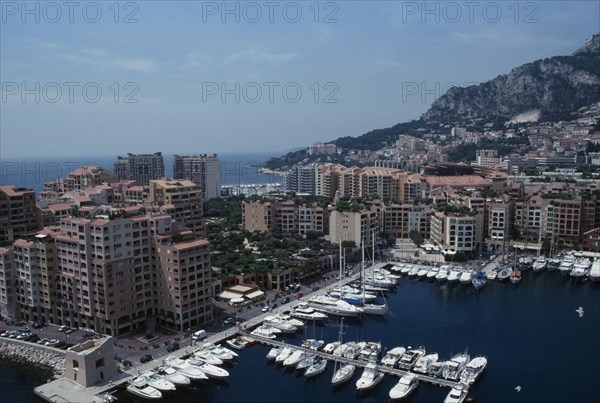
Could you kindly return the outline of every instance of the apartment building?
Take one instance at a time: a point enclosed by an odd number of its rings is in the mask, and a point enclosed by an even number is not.
[[[248,200],[242,202],[242,225],[245,230],[251,232],[265,232],[273,230],[273,205],[270,201],[258,200]]]
[[[11,185],[0,185],[0,244],[12,241],[25,234],[33,233],[39,229],[37,219],[35,193],[33,190],[25,189],[18,189]]]
[[[498,200],[494,201],[486,202],[485,215],[485,219],[486,223],[485,228],[485,234],[487,239],[487,243],[493,245],[498,248],[502,248],[509,241],[512,227],[512,204]]]
[[[581,224],[582,200],[550,199],[546,209],[546,216],[545,235],[554,240],[558,245],[571,246],[579,242],[581,233]]]
[[[15,277],[14,254],[12,248],[13,247],[7,248],[0,247],[0,315],[5,318],[8,317],[12,318],[16,317],[17,308],[14,281],[15,283]]]
[[[274,203],[273,208],[273,216],[274,230],[281,233],[297,233],[296,212],[296,206],[294,200],[285,200]]]
[[[334,210],[330,212],[329,225],[329,234],[330,242],[335,243],[339,243],[343,241],[352,241],[358,246],[365,240],[368,242],[371,238],[374,231],[378,231],[379,227],[379,218],[375,211],[365,210],[356,212],[352,211],[342,211]]]
[[[464,215],[442,212],[435,212],[431,218],[431,239],[442,251],[442,253],[452,255],[458,252],[470,253],[475,251],[479,242],[477,231],[478,224],[476,216]]]
[[[40,199],[56,199],[66,192],[77,191],[81,191],[87,188],[95,188],[103,185],[107,183],[111,183],[115,181],[115,177],[107,172],[102,168],[97,166],[92,165],[76,169],[70,172],[66,178],[60,178],[45,183],[44,189],[40,195]]]
[[[201,189],[203,200],[207,200],[221,197],[221,163],[216,154],[210,155],[205,154],[201,155],[175,155],[173,163],[173,175],[175,179],[184,179],[192,181]]]
[[[430,207],[424,204],[416,205],[406,203],[404,204],[389,204],[385,206],[383,223],[385,231],[391,233],[397,238],[409,238],[411,231],[416,231],[426,238],[430,238]]]
[[[312,231],[326,233],[329,229],[329,209],[326,207],[321,207],[314,203],[309,206],[305,204],[297,206],[295,213],[296,218],[297,230],[298,234],[305,234],[309,231]]]
[[[316,188],[316,178],[317,164],[311,164],[306,166],[295,166],[288,171],[288,175],[286,177],[286,189],[293,192],[314,195]]]
[[[164,167],[164,161],[161,151],[153,154],[134,154],[128,153],[126,157],[119,156],[113,165],[113,170],[115,177],[119,180],[133,180],[139,182],[139,184],[145,185],[149,184],[150,180],[159,179],[165,176]]]
[[[190,180],[159,179],[159,180],[150,180],[147,201],[153,205],[160,206],[160,210],[170,215],[174,220],[179,222],[192,231],[196,237],[203,238],[205,233],[203,214],[203,203],[200,188]]]

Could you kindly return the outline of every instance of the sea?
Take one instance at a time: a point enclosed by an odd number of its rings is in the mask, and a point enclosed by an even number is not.
[[[475,402],[554,402],[561,403],[600,402],[600,285],[585,281],[577,282],[561,275],[558,271],[537,273],[529,271],[524,273],[520,284],[490,282],[477,292],[471,285],[441,284],[402,278],[394,292],[387,293],[386,300],[390,309],[386,316],[344,321],[344,340],[380,341],[385,349],[401,346],[424,346],[428,353],[438,352],[441,359],[448,359],[454,354],[466,351],[472,356],[484,355],[489,359],[486,371],[469,393]],[[333,364],[329,362],[326,372],[308,380],[296,372],[275,365],[265,360],[269,347],[256,344],[242,351],[234,364],[227,368],[231,375],[226,382],[209,382],[190,389],[179,390],[163,398],[164,402],[280,402],[284,403],[295,402],[389,402],[388,393],[398,379],[388,375],[373,390],[358,395],[354,384],[362,372],[358,369],[350,382],[335,388],[331,387],[330,380],[333,374]],[[0,401],[13,402],[37,401],[31,390],[44,380],[44,375],[29,369],[27,377],[21,375],[24,370],[2,362],[0,369],[3,375],[0,379]],[[299,344],[305,336],[333,342],[339,338],[340,320],[333,318],[321,325],[309,325],[305,332],[283,338],[287,343]],[[442,402],[450,389],[421,383],[407,401],[414,402]],[[119,402],[140,402],[144,401],[124,392],[118,392]],[[584,310],[583,318],[575,311],[581,306]]]
[[[395,290],[387,294],[386,300],[390,308],[386,316],[344,321],[344,340],[380,341],[385,349],[401,346],[424,346],[428,353],[438,352],[440,359],[449,359],[454,354],[466,351],[472,356],[485,355],[488,359],[487,371],[469,393],[475,402],[600,402],[600,284],[573,281],[556,271],[536,273],[528,270],[520,284],[490,282],[478,292],[472,286],[431,283],[405,278],[401,279]],[[336,388],[329,386],[334,364],[329,363],[326,371],[315,378],[307,379],[297,373],[271,364],[265,358],[269,348],[257,344],[242,351],[234,364],[227,368],[231,375],[226,382],[209,382],[165,396],[164,402],[283,402],[340,402],[389,402],[388,392],[398,380],[388,374],[376,388],[366,393],[358,394],[354,385],[361,371],[357,370],[352,381]],[[66,175],[71,168],[94,164],[111,169],[115,156],[98,157],[29,159],[5,159],[1,161],[0,183],[11,183],[40,191],[45,181]],[[50,375],[47,371],[0,360],[0,402],[41,402],[33,393],[34,387],[45,382]],[[258,173],[258,164],[269,159],[273,154],[266,153],[221,154],[223,184],[238,184],[282,182],[280,177]],[[339,337],[340,319],[332,318],[323,324],[311,325],[306,330],[306,337],[335,341]],[[443,402],[449,389],[422,383],[409,398],[409,402]],[[124,392],[118,392],[119,402],[143,402]],[[301,344],[303,333],[283,339],[288,343]],[[166,176],[172,172],[172,156],[165,155]],[[575,310],[580,307],[585,310],[582,318]]]

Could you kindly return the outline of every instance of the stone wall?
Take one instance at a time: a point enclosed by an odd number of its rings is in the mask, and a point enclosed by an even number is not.
[[[5,359],[21,363],[48,368],[53,372],[55,380],[64,374],[65,368],[65,362],[64,353],[60,353],[51,351],[42,347],[27,343],[21,343],[17,341],[7,340],[0,339],[0,359]]]

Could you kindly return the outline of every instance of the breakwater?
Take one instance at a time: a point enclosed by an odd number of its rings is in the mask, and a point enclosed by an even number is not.
[[[56,379],[62,376],[65,370],[65,362],[64,353],[54,352],[48,349],[15,341],[0,340],[0,359],[7,360],[20,364],[25,364],[47,368],[52,372],[54,378]]]

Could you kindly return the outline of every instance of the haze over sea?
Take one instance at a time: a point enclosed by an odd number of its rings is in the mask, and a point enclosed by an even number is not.
[[[555,271],[536,273],[528,270],[520,284],[490,282],[477,293],[472,286],[429,283],[405,278],[401,279],[396,291],[387,295],[390,311],[382,318],[365,317],[361,322],[345,320],[345,340],[365,340],[380,341],[387,350],[397,346],[424,346],[429,353],[438,352],[441,359],[449,359],[451,355],[468,349],[471,356],[486,355],[489,361],[485,374],[469,393],[478,402],[490,403],[499,402],[600,402],[600,285],[589,282],[575,282]],[[269,349],[264,346],[256,345],[243,350],[233,367],[227,368],[230,373],[229,381],[220,383],[210,382],[190,390],[178,390],[163,400],[171,402],[388,402],[388,392],[398,379],[388,375],[373,391],[359,396],[353,386],[362,371],[356,370],[353,380],[336,389],[329,387],[334,365],[329,363],[326,371],[314,379],[308,380],[292,371],[267,363],[265,356]],[[13,402],[37,401],[32,392],[33,387],[43,381],[44,375],[21,377],[19,368],[0,362],[2,396],[0,401]],[[442,402],[449,389],[421,383],[408,402]],[[323,325],[309,326],[306,334],[329,341],[338,340],[339,319],[331,319]],[[118,392],[119,402],[142,402],[125,393]],[[304,335],[300,334],[283,340],[298,345]],[[586,312],[581,319],[575,311],[580,305]],[[18,388],[14,387],[15,377],[23,384]],[[521,393],[515,390],[516,385],[522,387]]]
[[[59,178],[68,176],[69,171],[86,166],[95,165],[112,171],[113,163],[117,159],[116,155],[106,156],[52,157],[42,158],[1,158],[0,163],[0,184],[12,184],[17,187],[32,188],[38,193],[44,188],[44,183]],[[279,156],[283,153],[269,152],[253,152],[251,153],[224,153],[218,154],[221,164],[221,171],[222,185],[229,185],[259,183],[283,182],[283,178],[274,175],[258,173],[259,165],[274,156]],[[173,154],[164,154],[165,177],[173,177]],[[183,155],[187,153],[179,153]]]

